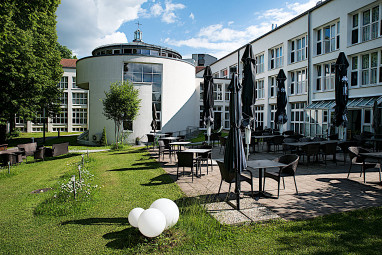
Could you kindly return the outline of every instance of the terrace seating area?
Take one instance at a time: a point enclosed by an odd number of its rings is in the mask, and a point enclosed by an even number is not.
[[[259,169],[249,169],[253,178],[253,188],[248,180],[249,174],[243,173],[247,180],[241,184],[241,208],[240,213],[232,208],[226,201],[234,204],[236,196],[228,187],[232,185],[223,184],[219,190],[222,177],[217,161],[224,161],[224,153],[219,145],[211,148],[211,155],[214,168],[209,167],[208,175],[206,171],[206,162],[193,165],[201,170],[195,172],[205,172],[192,180],[191,175],[178,176],[176,159],[170,159],[168,155],[161,156],[161,163],[166,172],[176,181],[185,194],[190,197],[207,196],[212,204],[206,204],[207,210],[216,218],[223,223],[232,224],[241,223],[249,221],[261,221],[276,218],[282,218],[287,220],[298,219],[305,219],[327,214],[382,205],[382,184],[380,180],[379,164],[371,159],[374,163],[373,167],[368,168],[366,176],[360,176],[361,170],[363,170],[361,165],[352,165],[350,177],[348,174],[351,162],[349,158],[349,149],[339,148],[340,141],[322,139],[313,141],[304,138],[301,142],[286,135],[284,141],[291,143],[310,143],[318,144],[314,159],[308,164],[302,160],[304,153],[301,146],[296,147],[287,145],[288,150],[287,154],[295,154],[294,159],[299,158],[299,162],[290,167],[295,171],[279,172],[279,168],[267,168],[265,177],[275,179],[266,182],[265,192],[272,197],[252,197],[252,190],[259,190]],[[256,152],[250,151],[249,160],[267,160],[278,161],[285,153],[281,150],[273,150],[269,153],[266,145],[256,147]],[[149,150],[152,157],[158,159],[158,149]],[[344,154],[347,159],[344,163]],[[281,147],[286,147],[284,142]],[[228,218],[227,213],[231,214]]]

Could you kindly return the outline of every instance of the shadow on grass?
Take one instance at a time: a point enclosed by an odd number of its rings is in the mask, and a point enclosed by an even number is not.
[[[128,149],[127,151],[125,150],[121,150],[123,151],[115,150],[111,152],[114,152],[110,155],[114,155],[119,154],[117,155],[126,154],[132,154],[143,153],[147,151],[145,148],[142,148],[138,149]]]
[[[72,152],[74,153],[70,153],[54,157],[47,157],[43,160],[45,161],[49,161],[63,159],[74,157],[81,155],[83,153]],[[31,164],[39,162],[42,162],[42,160],[38,160],[30,161],[30,160],[24,163],[29,164]]]
[[[155,177],[151,179],[149,183],[143,184],[140,185],[144,186],[155,186],[169,184],[174,183],[172,176],[166,173]]]
[[[129,227],[125,229],[120,231],[111,232],[103,235],[103,238],[107,240],[112,240],[106,244],[106,247],[114,249],[118,249],[133,248],[138,245],[147,242],[147,239],[143,236],[141,234],[137,228]],[[129,225],[128,218],[86,218],[88,219],[73,220],[65,221],[60,224],[63,225],[67,225],[71,224],[78,225],[111,225],[124,226]]]
[[[138,162],[140,163],[135,163],[131,165],[131,167],[122,168],[116,169],[106,170],[109,171],[115,171],[119,172],[124,171],[143,170],[150,170],[159,168],[161,166],[156,162]]]

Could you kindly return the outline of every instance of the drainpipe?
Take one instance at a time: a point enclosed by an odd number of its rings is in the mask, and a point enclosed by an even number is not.
[[[307,70],[308,81],[307,86],[307,104],[308,106],[311,100],[311,95],[310,97],[311,89],[312,81],[311,76],[312,78],[311,70],[310,65],[311,67],[311,58],[312,54],[311,53],[313,45],[313,43],[311,43],[311,32],[310,34],[311,28],[311,11],[309,11],[308,14],[308,30],[307,34],[308,44],[308,50],[307,54],[308,59]],[[304,135],[306,131],[306,128],[304,128]],[[309,125],[311,124],[306,124]]]

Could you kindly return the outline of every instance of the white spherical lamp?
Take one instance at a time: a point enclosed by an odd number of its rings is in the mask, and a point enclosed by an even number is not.
[[[144,210],[143,208],[135,208],[131,210],[128,216],[128,220],[130,224],[131,226],[132,224],[132,226],[137,228],[138,226],[138,220],[141,214]]]
[[[138,220],[138,226],[139,230],[144,236],[149,237],[155,237],[161,234],[165,228],[166,226],[166,219],[163,213],[159,210],[155,208],[150,208],[142,212]]]
[[[162,198],[155,201],[151,204],[150,208],[155,208],[160,210],[164,215],[166,219],[166,229],[170,228],[176,224],[179,218],[179,210],[177,205],[171,200],[166,198]]]

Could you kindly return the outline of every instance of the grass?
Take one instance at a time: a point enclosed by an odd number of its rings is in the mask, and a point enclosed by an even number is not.
[[[209,197],[186,198],[178,187],[155,160],[151,159],[143,148],[130,147],[120,151],[110,151],[90,154],[92,172],[101,188],[91,200],[79,204],[80,209],[61,216],[51,216],[47,213],[43,214],[36,214],[36,209],[53,197],[56,190],[52,190],[38,194],[30,194],[33,190],[51,187],[56,188],[59,181],[73,173],[73,168],[81,159],[80,154],[70,154],[42,162],[24,163],[12,168],[10,176],[1,169],[0,180],[0,254],[136,254],[159,253],[184,254],[366,254],[379,254],[382,249],[382,208],[380,207],[330,215],[309,220],[288,222],[281,220],[274,221],[263,224],[252,224],[237,226],[221,225],[204,210],[202,205]],[[162,197],[166,197],[175,201],[180,209],[180,218],[177,224],[157,238],[149,239],[142,236],[138,230],[129,225],[127,217],[130,210],[136,207],[148,208],[153,201]]]

